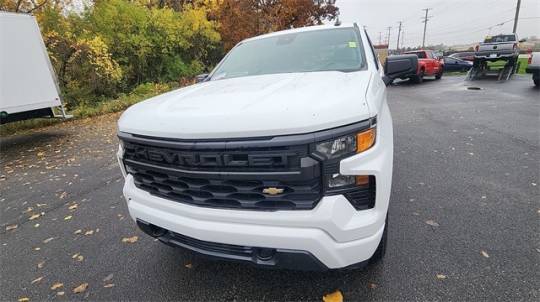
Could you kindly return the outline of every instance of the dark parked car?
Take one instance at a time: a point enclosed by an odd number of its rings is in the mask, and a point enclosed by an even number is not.
[[[468,61],[474,61],[475,52],[459,52],[457,53],[451,54],[449,57],[463,60]]]
[[[472,62],[459,59],[451,57],[444,57],[444,70],[445,72],[456,71],[467,71],[473,66]]]

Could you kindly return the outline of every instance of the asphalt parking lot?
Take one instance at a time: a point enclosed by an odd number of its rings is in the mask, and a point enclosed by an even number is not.
[[[139,231],[130,219],[121,194],[123,180],[114,157],[117,141],[115,135],[117,114],[70,122],[1,139],[0,205],[1,221],[0,237],[1,281],[0,301],[15,300],[27,297],[30,301],[47,300],[137,300],[242,301],[299,300],[320,301],[325,294],[340,289],[346,301],[477,300],[538,300],[540,284],[539,188],[540,138],[540,90],[534,89],[530,77],[518,76],[505,84],[489,80],[464,83],[463,77],[453,76],[416,85],[401,82],[389,89],[389,102],[394,120],[395,150],[393,186],[390,210],[389,246],[384,263],[358,271],[316,273],[257,269],[239,264],[209,261],[163,245]],[[481,90],[468,90],[466,86],[476,86]]]

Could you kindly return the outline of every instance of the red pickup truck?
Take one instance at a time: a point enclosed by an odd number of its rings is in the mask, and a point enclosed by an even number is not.
[[[424,76],[435,76],[436,79],[440,79],[443,74],[444,64],[442,60],[430,50],[418,50],[414,51],[405,52],[404,54],[415,54],[418,58],[418,66],[416,75],[411,75],[410,79],[417,83],[423,82]]]

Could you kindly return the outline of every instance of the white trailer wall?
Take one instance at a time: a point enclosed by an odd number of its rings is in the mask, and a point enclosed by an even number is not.
[[[38,25],[34,17],[29,15],[0,12],[0,112],[4,111],[9,114],[56,106],[60,106],[61,102],[53,71]]]

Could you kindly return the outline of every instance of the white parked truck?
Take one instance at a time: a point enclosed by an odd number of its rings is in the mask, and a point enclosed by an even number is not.
[[[60,107],[60,111],[65,118],[64,111],[55,75],[50,62],[38,25],[34,17],[30,15],[0,12],[0,123],[5,123],[35,117],[54,116],[53,107]]]
[[[526,72],[532,74],[532,78],[534,83],[536,87],[540,86],[540,52],[531,52],[528,61],[528,65],[526,68]]]
[[[387,101],[386,86],[394,79],[417,69],[410,56],[386,63],[386,76],[366,32],[354,24],[338,26],[315,26],[272,33],[244,40],[234,47],[211,73],[200,77],[200,83],[161,95],[132,106],[124,112],[118,123],[119,148],[118,157],[125,180],[123,191],[131,216],[143,231],[169,245],[185,248],[207,256],[239,261],[269,267],[312,270],[321,270],[360,266],[381,259],[386,249],[393,160],[393,136],[392,121]]]

